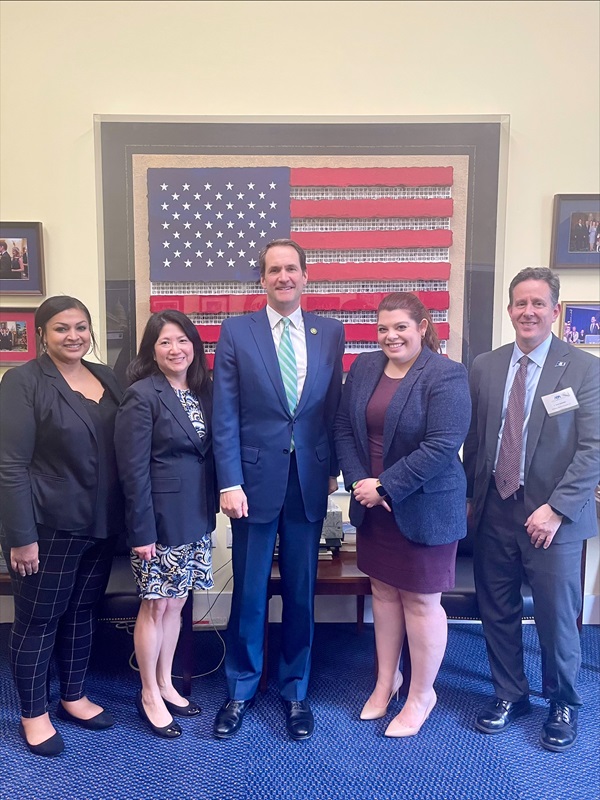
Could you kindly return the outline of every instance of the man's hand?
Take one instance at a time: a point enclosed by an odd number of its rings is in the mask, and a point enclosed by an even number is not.
[[[148,545],[136,547],[133,547],[132,550],[140,559],[147,562],[151,561],[152,558],[156,556],[156,542]]]
[[[24,546],[11,548],[10,555],[11,566],[14,572],[18,573],[23,577],[38,573],[39,566],[39,547],[37,542]]]
[[[547,550],[550,545],[556,533],[562,522],[562,515],[556,514],[548,504],[543,504],[532,513],[525,522],[526,529],[532,543],[537,548],[542,547]]]
[[[380,496],[376,489],[377,482],[377,478],[368,478],[357,482],[353,491],[355,499],[362,505],[368,508],[371,508],[378,505],[382,505],[387,511],[391,511],[390,506],[382,496]]]
[[[237,519],[248,516],[248,508],[247,497],[242,489],[236,489],[220,493],[220,503],[222,512],[230,518]]]
[[[330,495],[337,491],[338,487],[338,483],[337,478],[330,476],[329,479],[328,491],[328,495]]]

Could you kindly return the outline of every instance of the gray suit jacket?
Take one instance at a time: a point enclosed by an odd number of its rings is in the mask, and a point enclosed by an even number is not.
[[[528,515],[546,502],[565,517],[553,541],[558,542],[582,540],[594,536],[598,532],[593,493],[600,477],[600,359],[573,347],[554,336],[535,394],[529,423],[525,463],[524,492],[525,509]],[[475,530],[480,521],[492,473],[501,421],[504,386],[513,348],[511,344],[476,357],[471,370],[470,382],[473,411],[471,426],[464,445],[463,458],[467,479],[467,494],[473,501],[473,520]],[[549,417],[541,398],[546,395],[571,386],[579,404],[579,409]]]

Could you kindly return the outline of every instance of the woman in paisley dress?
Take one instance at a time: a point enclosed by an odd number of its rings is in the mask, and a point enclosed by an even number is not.
[[[181,312],[169,309],[152,315],[147,323],[137,356],[128,367],[128,377],[132,384],[125,394],[117,415],[115,441],[119,474],[126,499],[126,516],[132,567],[141,599],[134,635],[135,650],[142,686],[136,698],[137,711],[155,735],[170,739],[179,737],[183,730],[173,718],[198,716],[200,708],[180,695],[172,683],[172,664],[179,635],[181,611],[190,590],[209,588],[213,585],[211,567],[211,533],[215,527],[217,496],[211,440],[212,388],[202,342],[193,323]]]

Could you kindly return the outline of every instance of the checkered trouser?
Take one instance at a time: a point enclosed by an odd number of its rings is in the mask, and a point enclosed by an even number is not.
[[[50,659],[54,651],[58,668],[61,698],[67,701],[77,700],[84,696],[83,686],[91,650],[95,607],[105,591],[110,571],[116,536],[109,539],[97,539],[80,536],[38,525],[40,570],[34,575],[22,577],[10,570],[14,599],[15,615],[9,643],[11,665],[21,703],[21,713],[25,719],[45,714],[48,706],[47,681]],[[3,544],[6,560],[10,565],[10,552]]]

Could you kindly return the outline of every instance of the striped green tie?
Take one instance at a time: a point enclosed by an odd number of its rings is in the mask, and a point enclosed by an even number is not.
[[[278,358],[282,377],[286,395],[290,412],[293,414],[297,406],[298,399],[297,386],[297,366],[289,329],[290,321],[288,317],[282,317],[283,330],[278,351]]]

